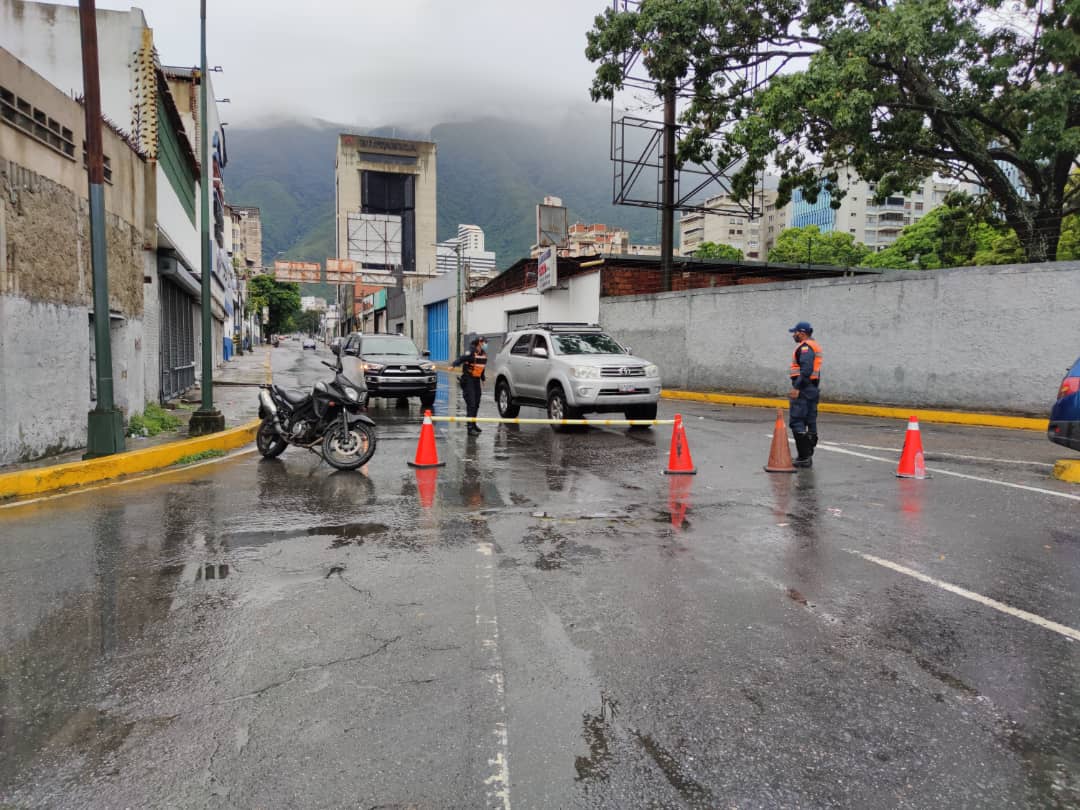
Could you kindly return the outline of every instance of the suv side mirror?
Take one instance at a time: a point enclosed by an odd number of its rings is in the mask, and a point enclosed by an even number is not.
[[[631,347],[627,346],[626,348],[625,346],[625,353],[629,355],[633,355],[633,351]]]
[[[341,347],[340,343],[332,343],[330,347],[331,351],[334,355],[340,356],[341,352]]]
[[[421,354],[422,354],[422,356],[426,358],[430,358],[431,354],[429,350],[423,350]]]
[[[532,356],[542,358],[548,358],[548,352],[546,348],[540,347],[535,347],[532,351]]]

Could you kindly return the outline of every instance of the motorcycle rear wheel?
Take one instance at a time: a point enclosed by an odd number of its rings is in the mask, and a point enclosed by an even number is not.
[[[324,458],[333,467],[343,470],[357,469],[367,463],[375,452],[376,440],[374,428],[361,422],[350,424],[347,430],[343,430],[339,425],[335,426],[324,436],[322,448]]]
[[[264,419],[258,430],[256,437],[256,441],[257,449],[264,458],[275,458],[281,454],[287,447],[287,443],[279,437],[270,419]]]

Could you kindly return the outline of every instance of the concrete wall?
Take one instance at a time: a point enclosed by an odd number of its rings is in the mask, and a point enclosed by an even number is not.
[[[78,6],[11,0],[0,0],[0,46],[28,65],[63,93],[82,94],[83,87]],[[133,131],[133,56],[140,47],[146,23],[142,10],[133,8],[128,11],[115,11],[100,9],[96,11],[102,114],[124,130]]]
[[[596,271],[572,277],[561,282],[567,288],[551,290],[541,294],[534,287],[500,295],[478,298],[468,303],[464,320],[471,332],[490,334],[505,332],[507,327],[507,313],[535,308],[538,309],[538,321],[545,322],[561,321],[594,323],[600,320],[600,272]]]
[[[1011,412],[1046,415],[1065,369],[1080,353],[1080,261],[1043,264],[889,273],[883,276],[817,280],[696,290],[650,296],[601,298],[601,322],[619,340],[660,365],[665,386],[772,394],[781,394],[788,388],[787,369],[794,346],[787,331],[797,320],[811,320],[824,351],[823,393],[826,400]]]
[[[91,380],[93,346],[91,339],[92,278],[87,180],[79,148],[68,153],[7,122],[0,126],[0,415],[0,464],[31,459],[85,444],[86,413],[94,404]],[[146,223],[153,213],[152,170],[120,137],[107,128],[103,134],[104,150],[110,161],[112,175],[105,187],[105,219],[110,313],[101,313],[110,320],[115,404],[128,415],[142,411],[145,393],[144,276],[153,265],[153,237],[147,235]],[[68,141],[81,146],[85,138],[82,107],[9,54],[0,50],[0,70],[6,88],[71,132]]]

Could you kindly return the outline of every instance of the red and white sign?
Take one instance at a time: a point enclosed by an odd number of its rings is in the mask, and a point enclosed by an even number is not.
[[[557,284],[557,269],[556,250],[554,246],[548,246],[541,251],[537,260],[537,290],[541,293],[549,289],[555,288]]]

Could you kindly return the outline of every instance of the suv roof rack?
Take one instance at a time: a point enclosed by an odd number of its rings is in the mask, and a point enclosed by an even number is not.
[[[551,332],[568,331],[602,331],[602,327],[597,324],[591,324],[583,322],[542,322],[528,324],[521,328],[533,328],[544,329]]]

